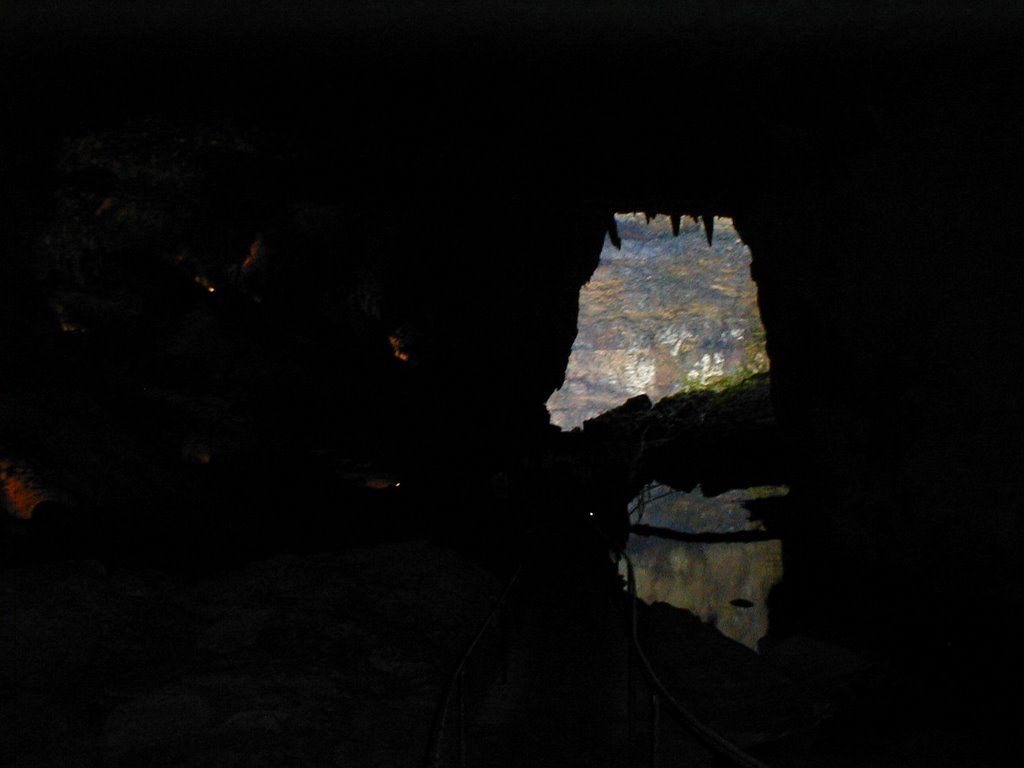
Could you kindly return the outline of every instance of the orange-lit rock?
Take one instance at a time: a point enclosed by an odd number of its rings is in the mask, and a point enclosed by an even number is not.
[[[56,488],[44,478],[29,463],[0,458],[0,503],[10,515],[22,520],[30,520],[38,507],[43,503],[52,502],[64,505],[69,501],[67,493]]]
[[[404,349],[402,340],[395,334],[389,336],[389,341],[394,357],[406,363],[409,359],[409,353]]]
[[[113,198],[108,196],[104,198],[100,205],[98,207],[95,212],[95,217],[100,217],[112,209],[114,205],[114,201]]]

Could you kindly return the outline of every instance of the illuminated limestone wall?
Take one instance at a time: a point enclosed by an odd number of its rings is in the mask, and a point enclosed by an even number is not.
[[[581,291],[578,332],[569,361],[564,385],[546,403],[553,423],[568,430],[638,394],[645,393],[654,401],[685,389],[703,387],[730,377],[767,369],[763,331],[756,305],[756,288],[750,276],[750,253],[737,236],[730,219],[716,218],[713,246],[708,246],[702,225],[686,219],[678,237],[673,235],[669,218],[658,215],[648,224],[643,214],[616,214],[621,250],[606,241],[597,270]]]
[[[769,619],[767,600],[771,588],[782,579],[783,571],[781,542],[777,539],[739,543],[693,543],[631,534],[626,551],[634,563],[638,596],[647,603],[661,601],[688,610],[719,629],[725,635],[755,650],[759,639],[767,635]],[[762,530],[761,523],[749,520],[749,513],[740,505],[751,498],[783,494],[785,489],[757,489],[750,491],[733,491],[711,498],[704,497],[698,488],[692,493],[675,492],[657,485],[650,494],[657,500],[647,504],[640,522],[685,533],[728,533]]]

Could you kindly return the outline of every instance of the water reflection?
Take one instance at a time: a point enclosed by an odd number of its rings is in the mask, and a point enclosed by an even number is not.
[[[782,577],[782,546],[778,539],[733,543],[698,543],[674,540],[658,536],[640,536],[632,534],[625,550],[634,563],[638,596],[648,603],[659,601],[686,609],[715,626],[724,634],[756,650],[758,640],[767,634],[769,620],[767,602],[768,592]],[[750,520],[750,514],[742,505],[744,501],[786,494],[785,487],[731,491],[712,498],[704,497],[699,487],[689,494],[659,485],[653,485],[631,505],[633,522],[685,534],[731,534],[764,530],[760,522]]]

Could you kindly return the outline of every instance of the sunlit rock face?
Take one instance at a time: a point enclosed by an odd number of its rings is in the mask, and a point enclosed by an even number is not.
[[[738,543],[691,543],[650,536],[631,535],[625,551],[634,563],[638,596],[648,603],[663,602],[688,610],[719,629],[723,634],[755,650],[759,640],[767,634],[769,618],[767,599],[772,588],[783,576],[781,541],[775,539]],[[705,498],[698,488],[692,493],[675,492],[662,486],[656,486],[648,493],[653,500],[642,505],[643,513],[640,522],[682,533],[732,533],[762,530],[760,522],[749,520],[749,512],[740,505],[753,498],[782,493],[784,489],[756,489],[752,491],[731,491],[713,498]],[[638,500],[631,505],[635,520],[641,508]]]
[[[621,250],[606,241],[597,270],[581,291],[578,332],[568,364],[565,383],[546,403],[553,423],[567,430],[643,392],[654,401],[684,389],[703,387],[728,378],[768,369],[762,328],[756,305],[756,288],[750,276],[750,252],[741,242],[729,219],[716,218],[713,245],[709,247],[702,225],[690,222],[674,237],[668,217],[657,216],[647,224],[644,214],[616,214]]]

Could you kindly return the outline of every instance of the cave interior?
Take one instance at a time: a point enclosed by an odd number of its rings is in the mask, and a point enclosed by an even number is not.
[[[191,584],[242,573],[260,563],[431,542],[501,579],[520,558],[543,564],[548,586],[572,603],[571,577],[621,590],[594,551],[624,538],[624,507],[650,481],[711,493],[780,483],[792,489],[783,501],[754,506],[785,549],[785,578],[769,599],[773,622],[764,648],[807,637],[868,659],[872,670],[842,688],[850,730],[760,747],[765,761],[777,765],[991,765],[1010,740],[1020,675],[1022,440],[1018,364],[1022,357],[1021,12],[1010,3],[896,3],[706,2],[491,4],[441,11],[414,2],[335,6],[216,3],[205,10],[158,2],[156,21],[122,3],[76,3],[63,17],[26,3],[5,4],[0,89],[7,137],[0,146],[0,328],[5,364],[0,386],[0,461],[6,493],[0,538],[7,629],[1,636],[6,732],[15,734],[12,765],[67,765],[53,742],[75,743],[76,765],[242,765],[198,759],[118,697],[87,706],[85,692],[101,688],[87,659],[52,666],[53,655],[73,659],[31,588],[62,568],[59,615],[79,618],[92,609],[65,574],[170,574]],[[551,425],[543,403],[563,382],[583,287],[615,230],[613,213],[635,211],[704,223],[727,215],[750,250],[772,372],[738,402],[700,401],[719,416],[695,422],[690,405],[633,401],[571,433]],[[364,708],[385,695],[350,679]],[[307,756],[310,764],[346,764],[337,745],[332,758]],[[19,507],[18,482],[35,501]]]

